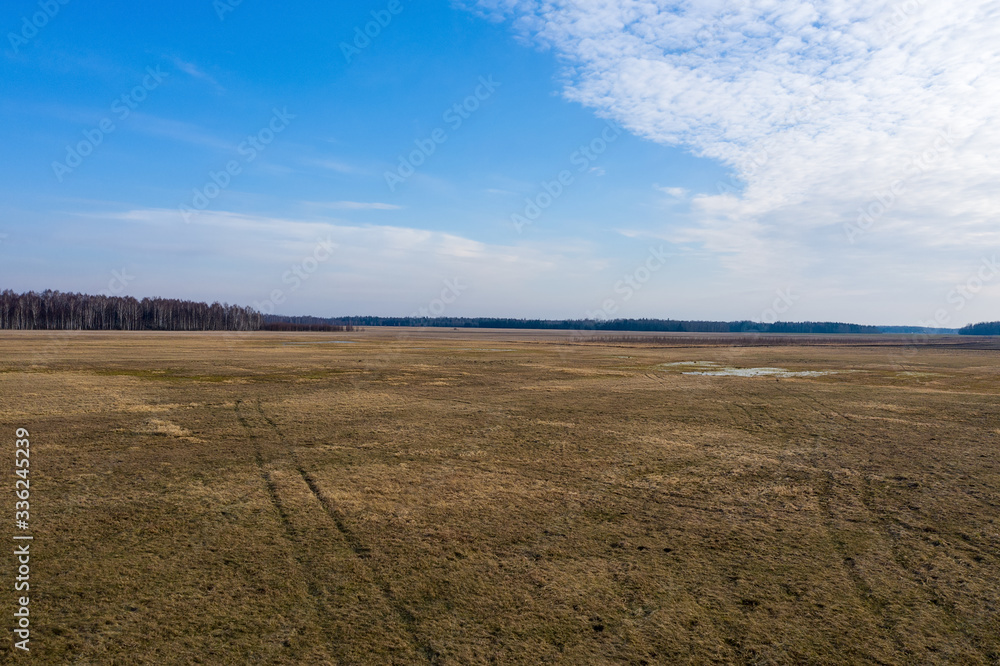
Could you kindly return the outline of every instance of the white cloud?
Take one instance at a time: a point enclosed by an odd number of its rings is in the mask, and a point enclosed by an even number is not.
[[[853,294],[862,283],[928,285],[927,264],[948,265],[942,273],[960,273],[1000,246],[1000,159],[1000,56],[995,45],[1000,26],[997,0],[936,3],[929,0],[829,0],[825,2],[754,0],[738,3],[647,0],[480,0],[474,7],[491,18],[508,17],[522,36],[556,52],[567,65],[566,97],[617,121],[634,134],[722,162],[733,170],[737,184],[693,197],[687,228],[669,230],[673,240],[704,245],[737,274],[756,275],[793,270],[803,283],[835,284]],[[868,233],[849,233],[861,221]]]
[[[654,185],[654,189],[655,189],[668,195],[675,199],[685,199],[689,192],[687,189],[680,187],[674,187]]]
[[[208,210],[193,216],[186,225],[176,209],[136,209],[127,211],[89,214],[88,235],[80,241],[128,253],[140,267],[136,272],[152,292],[209,298],[197,290],[220,292],[220,285],[227,285],[224,298],[241,303],[263,302],[274,289],[285,291],[289,301],[279,312],[317,315],[368,314],[407,315],[441,292],[443,279],[457,279],[470,287],[447,313],[456,315],[551,316],[581,316],[610,291],[618,275],[608,271],[609,263],[592,244],[559,240],[550,244],[523,242],[508,245],[486,243],[451,233],[400,226],[358,225],[342,220],[281,218]],[[293,292],[284,280],[291,267],[303,263],[322,241],[335,247],[332,256]],[[104,235],[95,232],[99,219],[111,222]],[[179,271],[178,262],[190,263],[189,270]],[[231,278],[234,273],[243,276],[234,287]]]
[[[225,90],[212,76],[193,63],[182,60],[173,56],[172,61],[178,69],[193,78],[207,82],[219,92],[224,92]]]

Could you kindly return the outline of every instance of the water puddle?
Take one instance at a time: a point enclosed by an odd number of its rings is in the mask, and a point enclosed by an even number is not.
[[[837,373],[837,371],[793,371],[782,368],[773,367],[739,368],[728,366],[722,366],[718,363],[706,361],[694,361],[690,362],[679,362],[663,364],[660,366],[680,371],[683,375],[714,376],[755,377],[776,377],[780,378],[803,377],[818,377]]]

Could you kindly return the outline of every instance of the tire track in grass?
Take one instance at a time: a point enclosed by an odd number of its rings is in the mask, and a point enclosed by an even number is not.
[[[282,502],[279,495],[277,485],[272,475],[265,467],[263,448],[253,426],[249,423],[239,409],[244,400],[236,400],[234,410],[238,421],[247,433],[254,445],[255,464],[267,490],[268,496],[278,515],[286,537],[289,543],[297,545],[293,554],[294,559],[300,568],[307,592],[312,599],[317,618],[322,618],[326,610],[320,597],[320,593],[316,583],[316,577],[310,563],[303,553],[300,545],[301,539],[291,522],[288,512]],[[324,631],[330,639],[336,639],[328,633]]]
[[[862,482],[861,500],[882,531],[888,544],[891,557],[898,568],[903,571],[910,583],[929,600],[931,605],[942,612],[944,625],[952,631],[956,631],[966,638],[971,646],[983,656],[986,663],[997,663],[997,652],[982,643],[982,639],[970,630],[967,619],[957,608],[955,603],[947,599],[938,591],[937,586],[915,570],[908,562],[906,553],[893,532],[893,525],[907,529],[902,521],[884,512],[878,512],[876,508],[876,490],[870,479],[863,477]]]
[[[893,526],[905,529],[910,528],[905,523],[886,511],[879,511],[877,507],[876,489],[869,476],[862,476],[859,499],[883,535],[888,547],[889,555],[896,566],[904,575],[904,579],[928,600],[933,608],[940,610],[943,616],[941,620],[945,627],[962,635],[976,651],[984,657],[987,663],[996,663],[996,654],[988,647],[982,644],[981,638],[969,630],[967,621],[958,610],[955,604],[941,595],[935,585],[915,571],[907,559],[907,554],[899,543],[900,539],[893,531]],[[831,409],[835,414],[852,424],[857,425],[852,419]]]
[[[808,406],[809,402],[816,406],[812,408],[816,412],[835,420],[823,413],[824,409],[828,410],[837,417],[846,421],[852,426],[858,426],[857,422],[845,414],[838,411],[829,405],[825,404],[811,395],[805,394],[801,396],[789,392],[779,387],[780,390],[784,390],[786,394],[799,400]]]
[[[255,458],[273,502],[281,517],[288,541],[294,545],[293,556],[303,573],[303,578],[315,609],[313,625],[302,625],[301,630],[315,629],[322,637],[322,644],[308,643],[301,648],[307,653],[296,655],[301,663],[328,663],[331,658],[337,663],[360,663],[364,661],[399,664],[408,664],[421,659],[401,634],[386,628],[384,622],[367,622],[366,611],[377,610],[378,604],[365,605],[364,600],[369,595],[379,595],[380,589],[366,589],[371,577],[356,571],[356,559],[350,558],[337,529],[325,528],[322,523],[328,520],[326,512],[315,512],[315,495],[299,477],[301,473],[293,451],[284,445],[284,440],[280,436],[281,451],[273,451],[267,456],[258,431],[263,427],[267,431],[276,427],[264,414],[258,401],[253,401],[254,409],[239,412],[239,405],[250,401],[240,400],[237,407],[237,418],[255,443]],[[274,464],[281,454],[286,454],[283,463],[290,468],[285,470]],[[343,555],[323,546],[339,543]],[[262,419],[267,425],[250,423],[250,418]],[[293,479],[302,485],[296,501],[297,488]],[[318,516],[324,519],[318,524],[310,519]]]
[[[496,475],[510,477],[512,483],[544,482],[549,488],[572,490],[574,500],[581,506],[599,506],[614,513],[623,510],[642,524],[669,526],[670,520],[664,515],[679,508],[718,515],[722,510],[703,507],[676,501],[679,496],[654,489],[631,487],[560,468],[543,468],[531,461],[506,461],[491,471]],[[641,595],[628,578],[637,572],[655,576],[649,562],[627,557],[632,550],[609,544],[635,539],[640,543],[655,541],[661,544],[672,543],[666,540],[669,527],[664,527],[655,537],[648,534],[630,533],[607,534],[608,540],[596,539],[592,543],[610,549],[605,557],[607,564],[628,567],[620,572],[602,571],[608,586],[621,590],[618,599]],[[715,638],[722,654],[712,663],[736,663],[737,656],[733,646],[726,645],[715,620],[698,600],[699,592],[690,585],[683,585],[681,590],[671,590],[671,594],[682,594],[696,609],[700,638]],[[680,663],[679,657],[671,661],[663,654],[658,658],[650,654],[623,654],[633,647],[627,634],[622,633],[620,643],[614,648],[622,651],[613,657],[604,654],[605,663]],[[552,588],[546,586],[533,591],[540,599],[543,595],[553,607],[573,606],[575,588]],[[565,535],[552,535],[539,524],[537,532],[506,552],[544,560],[536,550],[535,540]],[[583,632],[562,644],[559,664],[567,660],[564,654],[586,646],[595,634],[589,621],[583,625],[572,625]],[[620,620],[606,624],[600,635],[612,635],[627,624],[628,617],[624,623]],[[601,606],[585,606],[588,612],[599,617],[605,612]],[[468,463],[458,463],[455,470],[472,471],[480,469]],[[651,596],[641,605],[655,607],[661,603],[656,596]],[[573,520],[568,514],[559,514],[558,521]],[[656,640],[645,635],[651,642],[646,648],[657,648]],[[638,549],[650,554],[660,549],[655,547]],[[561,523],[561,529],[572,530],[572,524]],[[573,663],[594,663],[578,657]],[[671,553],[675,549],[667,548],[663,553]],[[575,557],[568,550],[566,557]]]
[[[724,400],[722,405],[729,416],[734,428],[749,434],[754,434],[753,421],[746,409],[739,407],[734,401]]]
[[[409,635],[416,652],[432,664],[442,664],[442,655],[436,650],[421,636],[416,615],[401,601],[397,598],[388,581],[367,561],[371,559],[371,551],[346,524],[345,516],[327,496],[323,493],[315,479],[303,466],[293,447],[287,447],[294,462],[296,469],[314,497],[334,524],[344,540],[366,570],[370,578],[379,589],[387,604],[396,614],[402,626]],[[285,436],[279,427],[265,412],[259,399],[255,404],[259,414],[275,433],[281,442],[285,443]]]
[[[290,539],[297,540],[296,534],[278,494],[277,488],[271,475],[265,468],[262,448],[253,428],[241,413],[240,408],[243,400],[236,400],[234,409],[236,417],[240,424],[246,430],[254,445],[255,462],[259,473],[267,489],[270,500],[278,514],[283,527]]]
[[[907,653],[901,637],[893,628],[892,618],[887,618],[883,611],[886,603],[875,597],[874,592],[857,570],[846,543],[835,530],[835,519],[830,501],[834,496],[834,478],[832,473],[819,467],[819,452],[814,443],[810,465],[819,475],[816,491],[818,504],[823,516],[823,526],[833,545],[847,578],[855,589],[855,594],[862,606],[870,612],[878,627],[887,632],[889,638],[898,650]],[[752,412],[743,404],[730,400],[725,402],[739,409],[747,418],[750,425],[742,428],[749,433],[761,435],[769,431],[784,440],[790,440],[797,435],[781,420],[764,408],[760,410],[767,419],[755,418]],[[831,426],[837,422],[835,418],[817,409],[815,405],[784,389],[779,379],[774,385],[781,393],[801,403],[807,410],[820,414]],[[734,384],[729,387],[736,398],[752,406],[758,395],[752,388],[741,389]],[[886,664],[873,654],[867,652],[866,657],[879,664]],[[737,410],[727,407],[732,415]],[[733,416],[734,423],[740,420]]]
[[[759,409],[762,414],[754,415],[760,405],[755,405],[753,397],[737,388],[737,381],[726,382],[726,387],[737,399],[723,399],[718,402],[731,421],[733,430],[742,432],[747,439],[758,439],[769,434],[770,426],[775,426],[785,434],[783,424],[765,409]],[[696,603],[707,623],[714,629],[713,634],[717,636],[721,649],[726,651],[726,659],[746,663],[756,663],[765,658],[751,645],[747,645],[751,637],[745,627],[728,619],[725,613]],[[581,480],[606,486],[604,492],[618,496],[641,505],[641,512],[653,516],[649,504],[665,504],[674,509],[683,509],[714,514],[721,513],[723,509],[707,507],[679,501],[679,499],[690,500],[687,496],[662,489],[651,489],[648,498],[644,500],[624,491],[620,486],[603,480],[581,476]],[[691,599],[698,599],[699,593],[696,585],[686,584],[682,588]],[[644,376],[666,383],[661,378],[647,374]]]
[[[818,475],[817,501],[823,516],[823,526],[840,560],[841,568],[850,582],[860,603],[867,609],[877,624],[898,651],[903,654],[910,654],[906,644],[897,628],[899,619],[887,611],[889,603],[878,595],[858,569],[851,549],[837,527],[837,520],[832,503],[835,498],[837,481],[832,471],[820,465],[820,446],[815,437],[810,437],[812,444],[811,465]],[[822,417],[827,426],[835,427],[839,425],[836,417],[825,411],[825,407],[814,399],[808,400],[778,383],[775,388],[787,397],[798,402],[806,409]],[[831,408],[830,412],[850,421]],[[871,654],[867,655],[879,663],[883,663]]]
[[[727,382],[726,389],[733,397],[729,399],[722,398],[722,403],[730,415],[735,427],[747,433],[763,445],[775,439],[784,442],[789,441],[795,436],[794,427],[772,413],[769,408],[768,401],[753,389],[763,383],[749,385],[740,378],[726,378]],[[734,622],[721,613],[714,620],[715,624],[726,633],[725,642],[738,656],[742,663],[773,663],[772,659],[762,654],[752,645],[747,644],[752,638],[751,631],[747,626]],[[873,662],[881,666],[891,665],[869,655]],[[739,425],[744,419],[747,425]]]
[[[875,526],[881,533],[892,561],[903,574],[902,578],[909,583],[930,602],[931,606],[942,612],[941,620],[945,627],[962,635],[974,650],[980,653],[988,663],[996,658],[987,646],[983,645],[980,638],[968,630],[966,621],[957,610],[954,603],[948,601],[924,578],[912,570],[892,528],[892,524],[902,524],[900,520],[877,509],[875,490],[869,477],[861,475],[861,486],[856,495]],[[857,569],[845,542],[835,535],[834,516],[829,504],[835,482],[832,471],[825,470],[827,490],[820,502],[827,519],[827,528],[844,561],[844,567],[858,591],[863,601],[870,605],[882,622],[883,629],[887,630],[901,652],[912,656],[896,626],[900,619],[888,611],[889,601],[878,598],[872,588]],[[849,432],[858,426],[856,421],[822,403],[811,396],[804,396],[815,405],[814,411],[835,424],[838,418],[845,422]],[[781,387],[784,393],[808,406],[807,400]],[[827,409],[835,416],[825,413],[822,409]]]

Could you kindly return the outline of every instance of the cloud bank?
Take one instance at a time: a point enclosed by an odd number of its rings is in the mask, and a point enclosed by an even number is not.
[[[565,96],[619,122],[636,135],[722,162],[733,171],[734,180],[691,199],[691,223],[665,230],[665,237],[716,252],[730,269],[748,274],[782,267],[795,270],[804,282],[811,276],[857,290],[859,281],[927,285],[961,279],[984,256],[1000,248],[1000,72],[996,36],[1000,31],[1000,3],[994,0],[936,3],[926,0],[831,0],[821,3],[775,0],[672,2],[665,0],[479,0],[469,6],[490,18],[510,21],[523,39],[554,51],[565,64]]]
[[[405,316],[430,308],[447,285],[460,285],[460,298],[448,299],[446,309],[432,313],[447,316],[531,316],[582,317],[598,298],[611,290],[607,274],[601,274],[601,259],[593,246],[587,243],[548,245],[526,242],[509,245],[486,243],[452,233],[401,226],[358,224],[345,219],[272,217],[223,211],[206,211],[192,217],[191,224],[182,224],[176,209],[135,209],[117,212],[101,212],[88,216],[87,234],[78,239],[81,246],[90,243],[134,257],[127,269],[134,276],[129,293],[148,295],[160,285],[171,284],[171,296],[210,300],[237,275],[242,276],[230,297],[268,313],[330,316],[371,314]],[[168,254],[173,260],[165,265],[154,259]],[[190,273],[177,270],[182,263],[190,268]],[[585,294],[572,299],[566,297],[575,291]]]

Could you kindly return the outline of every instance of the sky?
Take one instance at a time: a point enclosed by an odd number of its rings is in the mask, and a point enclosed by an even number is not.
[[[455,0],[261,3],[255,0],[178,0],[167,5],[8,0],[0,11],[0,129],[5,159],[0,160],[0,288],[168,297],[252,305],[264,312],[291,315],[467,316],[815,321],[951,327],[1000,318],[1000,53],[1000,2],[990,1],[774,0],[671,2],[664,0]]]

